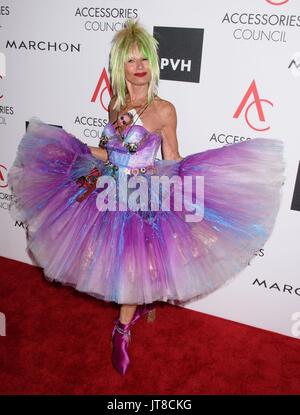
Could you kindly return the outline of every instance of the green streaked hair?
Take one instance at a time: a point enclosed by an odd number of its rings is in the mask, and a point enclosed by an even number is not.
[[[141,54],[142,54],[148,59],[151,76],[148,89],[148,104],[152,101],[157,91],[159,78],[158,45],[158,41],[140,25],[138,21],[131,19],[125,23],[125,27],[115,35],[112,42],[112,46],[110,54],[110,69],[112,90],[114,95],[117,98],[113,107],[113,109],[119,110],[125,103],[125,97],[127,90],[125,79],[125,71],[124,64],[130,57],[131,48],[136,44]]]

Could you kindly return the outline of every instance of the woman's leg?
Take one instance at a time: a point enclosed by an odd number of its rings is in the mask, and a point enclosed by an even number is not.
[[[123,324],[127,324],[131,321],[135,311],[137,307],[137,305],[133,304],[135,305],[129,304],[131,305],[123,304],[122,304],[120,308],[120,322]]]

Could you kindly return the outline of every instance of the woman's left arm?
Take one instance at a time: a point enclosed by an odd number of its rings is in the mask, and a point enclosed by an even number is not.
[[[165,101],[162,106],[161,111],[161,115],[163,122],[161,130],[162,136],[162,158],[165,160],[175,160],[179,161],[184,158],[179,155],[178,142],[176,133],[177,125],[177,117],[176,110],[173,104],[167,101]]]

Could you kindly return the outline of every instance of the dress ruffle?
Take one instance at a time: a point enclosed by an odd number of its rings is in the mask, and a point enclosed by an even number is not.
[[[97,188],[79,203],[76,199],[86,190],[76,182],[81,177],[87,176],[94,168],[104,174],[107,170],[105,163],[93,156],[88,146],[61,128],[48,125],[33,117],[19,145],[15,161],[8,174],[8,182],[15,196],[11,211],[12,217],[28,224],[28,249],[48,280],[55,280],[100,299],[121,304],[136,304],[164,301],[181,304],[205,296],[228,282],[246,267],[250,261],[271,235],[281,202],[285,165],[283,157],[283,141],[275,139],[257,138],[189,155],[178,161],[155,160],[154,166],[159,176],[200,176],[204,176],[204,218],[197,222],[189,222],[183,219],[188,210],[138,212],[130,211],[99,211],[95,200],[100,192]],[[148,181],[151,175],[145,175]]]

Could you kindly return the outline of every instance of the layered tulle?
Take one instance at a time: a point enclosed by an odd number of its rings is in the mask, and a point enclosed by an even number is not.
[[[98,187],[82,201],[75,200],[86,190],[78,186],[77,179],[88,174],[95,166],[103,175],[110,172],[104,162],[94,157],[89,148],[74,136],[59,128],[45,124],[32,118],[27,131],[20,143],[15,161],[8,174],[9,184],[15,195],[15,201],[11,210],[12,217],[28,223],[28,249],[49,280],[56,280],[103,300],[129,304],[150,303],[156,300],[181,303],[206,295],[229,281],[247,266],[250,261],[271,235],[280,205],[284,175],[283,144],[280,140],[260,138],[246,141],[190,155],[179,161],[154,160],[155,175],[171,177],[177,174],[183,181],[185,176],[202,176],[204,180],[204,217],[201,221],[189,222],[184,219],[188,209],[182,210],[137,212],[131,211],[100,211],[96,201],[101,191]],[[145,179],[149,182],[150,174],[144,174]],[[172,197],[177,193],[173,190]]]

